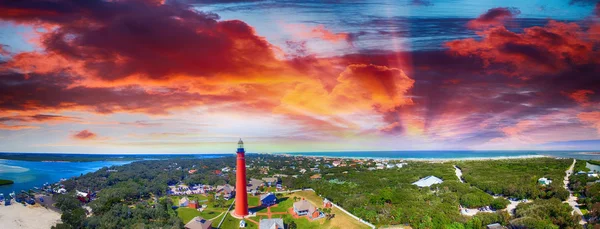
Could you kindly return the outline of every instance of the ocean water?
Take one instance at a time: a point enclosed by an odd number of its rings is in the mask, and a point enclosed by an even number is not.
[[[600,154],[594,154],[599,151],[499,151],[468,151],[464,150],[448,151],[427,151],[355,151],[333,152],[298,152],[276,153],[279,154],[283,154],[303,156],[345,157],[346,158],[379,158],[402,159],[457,159],[480,158],[492,158],[515,157],[542,156],[547,156],[571,158],[584,159],[591,159],[600,160]]]
[[[2,193],[6,196],[13,191],[17,193],[23,190],[27,190],[36,187],[41,187],[45,182],[52,183],[58,182],[62,178],[68,178],[95,171],[103,167],[109,167],[113,165],[122,165],[132,162],[130,161],[105,161],[83,162],[52,162],[30,161],[8,160],[0,159],[0,179],[6,179],[13,180],[15,184],[0,186],[0,193]]]
[[[0,156],[21,160],[16,160],[0,159],[0,179],[14,180],[14,184],[0,186],[0,192],[7,196],[11,192],[19,193],[22,190],[28,190],[34,187],[40,187],[45,183],[55,183],[59,181],[63,178],[67,179],[76,176],[96,171],[103,167],[109,167],[115,165],[122,165],[141,160],[157,160],[179,158],[213,158],[227,156],[226,154],[135,154],[124,155],[106,154],[72,154],[50,153],[8,153],[0,152]],[[68,162],[64,160],[79,160],[85,161],[83,162]],[[41,158],[45,161],[37,160]],[[233,153],[228,155],[233,156]]]

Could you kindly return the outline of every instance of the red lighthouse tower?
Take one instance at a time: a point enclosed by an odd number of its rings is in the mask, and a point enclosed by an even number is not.
[[[236,188],[235,209],[234,216],[242,217],[249,215],[248,210],[247,189],[245,155],[245,151],[243,146],[243,142],[240,137],[240,139],[238,143],[236,168]]]

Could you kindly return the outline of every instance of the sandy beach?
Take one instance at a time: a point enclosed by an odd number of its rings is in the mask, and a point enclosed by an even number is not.
[[[39,205],[31,206],[24,206],[20,204],[15,204],[7,206],[0,205],[0,222],[1,228],[11,228],[34,229],[48,229],[55,225],[56,223],[60,222],[61,215],[55,211],[49,210]]]

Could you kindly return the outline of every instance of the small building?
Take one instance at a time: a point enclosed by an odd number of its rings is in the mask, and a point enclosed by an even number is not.
[[[437,177],[433,176],[427,176],[411,184],[416,185],[419,187],[430,187],[430,186],[435,184],[439,184],[443,182],[443,180]]]
[[[228,184],[224,185],[221,185],[217,186],[216,191],[216,196],[218,197],[222,197],[227,200],[228,200],[234,197],[235,195],[234,187]]]
[[[311,178],[309,179],[313,180],[317,180],[321,179],[321,174],[315,174],[309,177]]]
[[[331,208],[333,207],[333,203],[327,199],[324,199],[323,202],[323,208]]]
[[[505,229],[507,228],[498,223],[494,223],[492,224],[486,225],[486,229]]]
[[[212,221],[208,220],[205,219],[199,216],[196,216],[189,222],[183,227],[186,229],[212,229]]]
[[[551,180],[547,178],[543,177],[539,179],[538,178],[538,183],[542,185],[548,185],[552,183],[552,180]]]
[[[273,205],[277,203],[277,199],[275,195],[276,194],[271,193],[267,193],[260,196],[260,205],[265,207]]]
[[[284,225],[283,220],[282,218],[274,218],[270,219],[261,219],[259,223],[259,229],[284,229]]]
[[[337,160],[335,161],[333,161],[332,164],[333,166],[337,167],[341,165],[341,161]]]
[[[191,201],[189,201],[188,208],[197,209],[199,208],[199,205],[197,201],[193,200]]]
[[[190,170],[188,172],[189,174],[193,174],[197,172],[197,170],[195,169]]]
[[[180,199],[179,202],[179,206],[182,207],[187,207],[189,204],[189,199],[186,197],[184,197]]]
[[[299,172],[303,174],[307,172],[307,170],[303,168],[304,169],[300,169]]]

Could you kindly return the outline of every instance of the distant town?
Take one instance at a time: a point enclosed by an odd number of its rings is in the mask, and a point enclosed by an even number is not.
[[[401,160],[315,157],[265,154],[244,154],[243,143],[239,140],[237,157],[194,159],[143,160],[120,166],[105,167],[95,172],[63,180],[59,182],[4,196],[0,208],[12,205],[41,206],[61,214],[61,220],[52,228],[126,228],[144,225],[151,227],[204,228],[488,228],[537,228],[541,227],[580,228],[597,225],[600,208],[599,162],[546,157],[503,159],[411,161]]]

